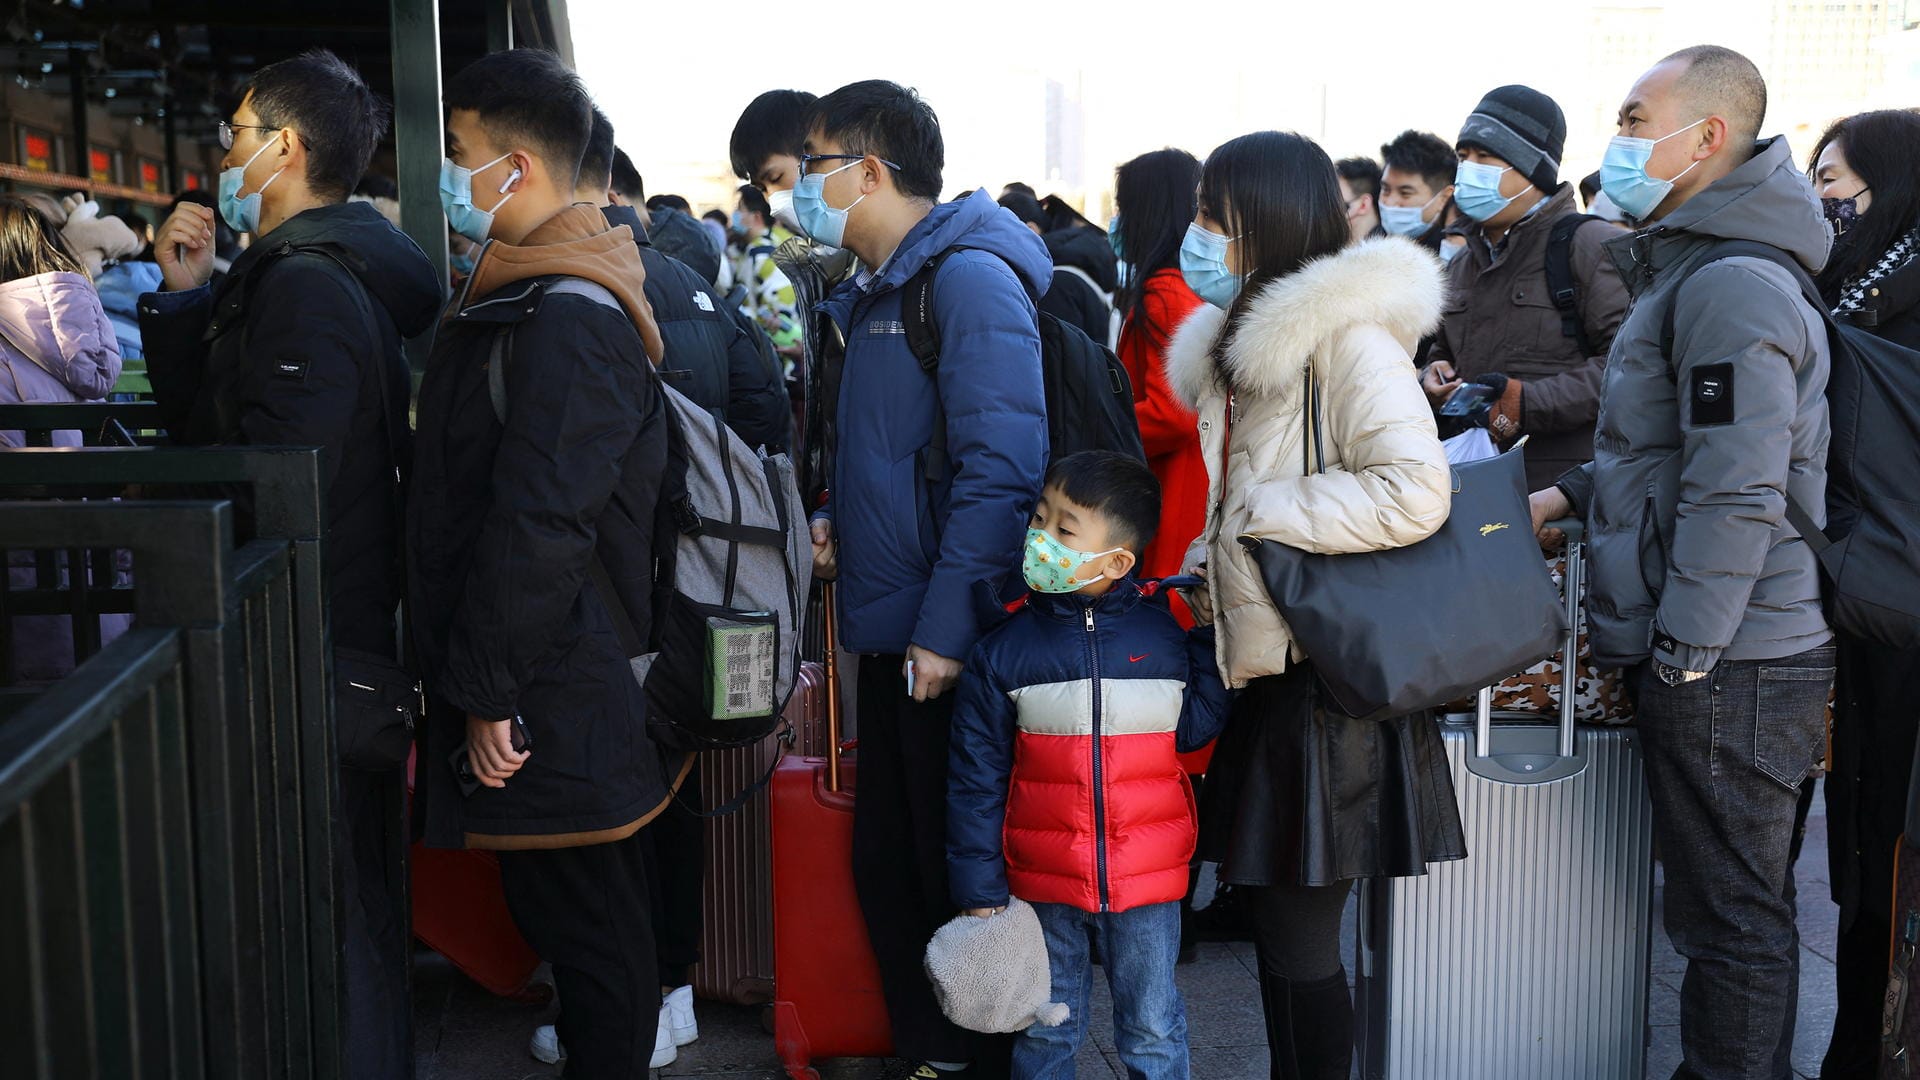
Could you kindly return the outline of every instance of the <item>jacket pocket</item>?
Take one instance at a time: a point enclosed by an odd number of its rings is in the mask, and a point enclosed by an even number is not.
[[[1641,517],[1637,527],[1638,559],[1643,585],[1651,604],[1656,606],[1663,591],[1667,566],[1666,547],[1658,526],[1657,501],[1653,489],[1653,482],[1649,480]]]
[[[1797,789],[1824,755],[1826,708],[1836,669],[1829,663],[1825,666],[1761,666],[1758,671],[1755,700],[1753,757],[1757,769],[1786,787]],[[1831,662],[1831,651],[1819,650],[1811,656],[1826,655]],[[1804,656],[1793,659],[1801,664],[1812,657]]]

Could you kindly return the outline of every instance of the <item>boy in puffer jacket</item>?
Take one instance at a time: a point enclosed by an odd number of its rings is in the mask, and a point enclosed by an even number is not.
[[[961,681],[953,720],[947,822],[949,878],[953,901],[967,915],[991,919],[1014,894],[1034,906],[1045,935],[1054,1000],[1069,1003],[1072,1016],[1060,1027],[1033,1026],[1016,1039],[1015,1079],[1068,1075],[1086,1030],[1092,944],[1097,941],[1112,992],[1117,1049],[1131,1075],[1157,1080],[1189,1077],[1186,1019],[1174,978],[1180,943],[1180,906],[1197,837],[1192,791],[1175,753],[1206,744],[1225,723],[1227,694],[1217,674],[1209,630],[1189,636],[1168,612],[1160,582],[1140,583],[1130,575],[1159,521],[1159,484],[1144,463],[1122,454],[1086,451],[1052,465],[1029,527],[1022,566],[1031,594],[1009,607],[1012,617],[975,646]]]

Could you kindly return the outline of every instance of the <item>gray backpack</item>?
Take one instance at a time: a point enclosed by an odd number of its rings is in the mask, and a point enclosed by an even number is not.
[[[637,679],[649,697],[649,733],[663,747],[684,751],[723,749],[758,743],[776,730],[799,667],[799,637],[811,572],[810,541],[791,458],[750,448],[719,419],[662,381],[656,382],[674,422],[656,517],[653,621],[646,639],[638,633],[596,555],[589,573],[612,617]],[[504,422],[507,402],[503,368],[510,349],[510,331],[496,338],[489,367],[489,391],[495,415]],[[575,294],[626,313],[606,288],[584,279],[562,278],[547,286],[547,294]]]

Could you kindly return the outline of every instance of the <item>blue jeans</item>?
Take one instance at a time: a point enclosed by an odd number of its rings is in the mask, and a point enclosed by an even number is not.
[[[1068,1004],[1072,1015],[1059,1027],[1032,1026],[1016,1039],[1013,1056],[1013,1080],[1072,1080],[1076,1055],[1085,1038],[1092,974],[1090,946],[1097,942],[1113,1001],[1116,1048],[1131,1080],[1187,1080],[1190,1076],[1184,1003],[1174,981],[1180,943],[1180,905],[1173,901],[1103,915],[1065,905],[1034,903],[1048,951],[1053,1000]]]
[[[1655,831],[1665,874],[1665,925],[1676,950],[1689,961],[1681,990],[1681,1035],[1684,1063],[1675,1076],[1687,1080],[1785,1080],[1792,1076],[1790,1057],[1797,1001],[1799,952],[1790,851],[1800,785],[1825,752],[1825,709],[1836,665],[1834,649],[1825,647],[1773,661],[1722,661],[1707,678],[1669,688],[1644,664],[1637,679],[1638,710]]]

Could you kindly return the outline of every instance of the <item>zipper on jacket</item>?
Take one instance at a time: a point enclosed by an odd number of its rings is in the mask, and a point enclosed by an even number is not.
[[[1098,646],[1093,608],[1090,604],[1083,610],[1090,662],[1092,712],[1092,777],[1098,897],[1100,912],[1107,912],[1110,907],[1103,775],[1101,715],[1101,683],[1098,656]]]

